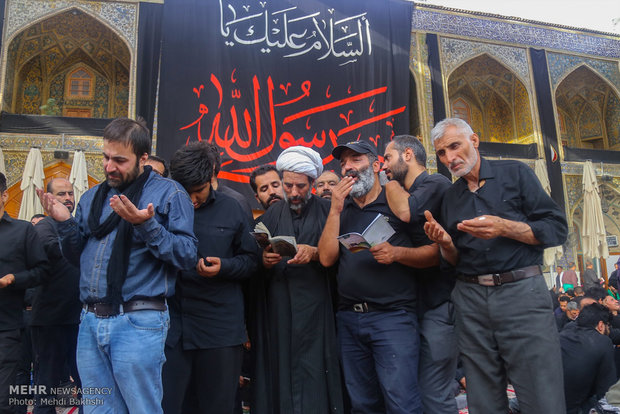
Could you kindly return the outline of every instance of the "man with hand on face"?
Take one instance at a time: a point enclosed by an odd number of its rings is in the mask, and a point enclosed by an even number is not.
[[[80,269],[69,262],[62,254],[56,221],[50,217],[46,217],[35,226],[51,264],[50,281],[36,288],[32,303],[31,327],[33,346],[37,368],[35,372],[35,385],[44,385],[36,390],[49,390],[69,381],[69,374],[77,387],[81,387],[76,362],[76,351],[80,314],[82,306],[79,297],[79,285]],[[75,208],[73,187],[69,180],[62,178],[54,178],[48,182],[46,190],[72,214]],[[35,414],[56,414],[55,407],[39,402],[34,407]]]
[[[409,267],[427,267],[437,263],[436,247],[431,245],[414,248],[408,233],[407,226],[391,212],[378,176],[380,168],[375,147],[364,141],[354,141],[336,147],[332,152],[334,158],[340,160],[342,179],[333,189],[329,215],[319,242],[320,263],[326,266],[338,265],[337,275],[339,299],[337,318],[340,347],[345,380],[354,412],[365,413],[375,412],[422,413],[422,407],[418,386],[419,331],[416,313],[417,293],[416,281]],[[339,244],[338,235],[353,232],[360,233],[381,213],[396,232],[388,241],[354,253]]]
[[[261,413],[343,413],[341,381],[328,270],[318,262],[317,244],[329,209],[329,202],[313,195],[311,191],[314,180],[321,174],[323,167],[321,156],[310,148],[296,146],[285,149],[277,159],[276,166],[282,175],[285,202],[274,203],[259,220],[269,229],[272,236],[295,236],[298,250],[294,257],[283,257],[268,248],[262,252],[262,257],[266,315],[257,315],[259,326],[259,337],[252,342],[257,354],[254,387],[256,398],[251,410]]]
[[[458,352],[455,339],[453,306],[450,300],[450,296],[454,283],[454,275],[451,269],[439,270],[439,247],[429,240],[424,231],[425,218],[424,211],[428,210],[438,217],[444,192],[452,183],[442,174],[428,174],[426,170],[426,152],[422,144],[416,137],[408,135],[398,135],[387,145],[384,155],[384,169],[390,181],[385,185],[386,197],[391,210],[403,221],[409,223],[409,234],[415,247],[434,245],[434,255],[437,264],[430,267],[415,269],[412,273],[418,284],[419,299],[418,306],[418,315],[420,326],[420,351],[419,374],[420,391],[425,413],[448,413],[453,414],[458,412],[457,404],[450,387],[456,373]]]
[[[182,271],[177,282],[175,295],[170,301],[171,325],[166,342],[166,362],[164,366],[164,394],[163,407],[166,414],[181,413],[185,395],[191,383],[192,392],[196,391],[199,412],[210,413],[234,413],[236,396],[243,354],[242,345],[247,339],[245,330],[242,282],[253,274],[257,266],[256,245],[251,235],[244,210],[236,200],[211,188],[213,165],[209,145],[205,142],[197,142],[181,148],[173,156],[170,167],[172,179],[178,182],[188,191],[194,207],[194,231],[198,241],[198,255],[194,269]]]
[[[283,196],[281,177],[280,173],[274,165],[267,164],[257,167],[250,176],[250,185],[255,194],[257,200],[265,211],[273,204],[282,200]]]
[[[103,164],[106,180],[86,192],[81,199],[74,219],[66,207],[51,194],[39,192],[43,206],[50,216],[56,220],[64,256],[80,267],[80,299],[84,303],[78,337],[77,361],[83,388],[95,387],[108,392],[96,395],[104,404],[84,406],[86,414],[94,411],[144,413],[161,413],[162,388],[161,371],[164,360],[164,344],[168,330],[169,316],[165,297],[173,293],[177,270],[195,267],[196,260],[196,240],[193,234],[193,208],[187,193],[180,185],[153,172],[145,163],[151,148],[151,136],[143,122],[117,117],[103,131]]]
[[[540,268],[545,248],[562,244],[567,237],[567,223],[562,211],[544,191],[531,168],[521,162],[508,160],[493,161],[482,158],[478,153],[479,138],[465,121],[451,117],[438,123],[431,132],[431,138],[440,161],[459,179],[445,192],[439,222],[427,211],[425,229],[429,239],[439,244],[442,258],[456,267],[457,279],[452,298],[455,306],[457,339],[467,379],[468,408],[472,414],[506,412],[508,408],[506,389],[508,377],[514,387],[522,411],[534,413],[565,413],[559,340],[552,309],[551,299]]]
[[[319,197],[327,199],[331,199],[332,189],[340,180],[337,174],[332,171],[325,171],[316,179],[315,186],[316,192]]]

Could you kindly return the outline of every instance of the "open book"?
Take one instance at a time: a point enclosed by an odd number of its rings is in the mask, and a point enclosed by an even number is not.
[[[348,233],[338,236],[338,240],[342,245],[353,253],[370,248],[376,245],[386,241],[396,232],[389,223],[387,217],[386,217],[379,213],[361,234],[354,232]]]
[[[295,237],[291,236],[278,236],[272,237],[266,226],[260,221],[255,227],[253,232],[249,232],[255,239],[260,247],[264,249],[271,245],[273,252],[280,254],[282,256],[289,256],[293,257],[297,252],[297,246]]]

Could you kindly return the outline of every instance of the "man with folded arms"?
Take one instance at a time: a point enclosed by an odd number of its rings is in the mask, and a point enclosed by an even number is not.
[[[506,412],[508,408],[506,385],[509,378],[516,391],[522,413],[564,413],[561,352],[550,297],[540,267],[544,248],[563,244],[567,235],[567,224],[563,213],[542,188],[532,169],[520,162],[507,160],[492,161],[482,158],[478,151],[479,139],[468,124],[460,119],[450,118],[439,122],[431,132],[431,138],[440,161],[459,179],[445,192],[441,210],[440,223],[427,211],[425,229],[429,238],[439,244],[442,258],[456,267],[457,280],[452,296],[456,311],[456,331],[462,359],[467,378],[468,408],[472,414]],[[517,312],[510,304],[518,304]]]
[[[162,390],[161,371],[165,359],[164,347],[169,321],[165,297],[173,294],[177,270],[195,267],[197,251],[193,228],[193,207],[187,192],[178,184],[155,173],[145,164],[151,149],[150,133],[143,123],[125,118],[114,119],[103,131],[103,164],[106,180],[85,193],[78,204],[75,219],[71,217],[69,210],[50,193],[40,194],[44,208],[57,222],[65,257],[80,265],[80,299],[84,303],[78,337],[77,361],[83,389],[100,389],[105,393],[83,397],[97,397],[104,405],[84,405],[85,412],[119,413],[161,413]]]

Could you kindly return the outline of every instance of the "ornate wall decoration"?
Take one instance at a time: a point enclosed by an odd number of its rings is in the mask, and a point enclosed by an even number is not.
[[[29,27],[15,37],[9,47],[11,58],[7,63],[7,74],[5,84],[5,97],[9,97],[15,84],[19,91],[30,91],[32,96],[36,87],[39,92],[36,103],[34,96],[6,106],[6,110],[19,113],[39,114],[39,107],[49,96],[57,100],[61,111],[65,105],[73,108],[88,108],[93,117],[111,117],[109,108],[115,108],[112,112],[127,115],[128,103],[130,52],[126,45],[120,37],[97,19],[80,10],[72,9],[52,16]],[[59,87],[59,74],[64,78],[67,72],[74,70],[78,66],[85,66],[97,74],[93,99],[64,102],[64,90]],[[27,71],[36,59],[41,59],[39,80],[35,82]],[[14,80],[15,76],[28,79],[28,84],[22,85]],[[13,101],[5,98],[5,104]],[[118,82],[119,77],[124,81]],[[49,94],[44,93],[49,90]]]
[[[33,21],[58,12],[65,9],[76,8],[86,10],[102,19],[120,35],[125,39],[132,48],[136,45],[136,38],[135,29],[137,25],[138,3],[74,0],[8,0],[6,6],[6,17],[5,22],[6,38],[10,38],[14,34],[27,26]]]
[[[620,40],[602,35],[580,33],[550,25],[546,27],[543,23],[521,22],[512,19],[500,20],[501,16],[485,15],[481,13],[477,16],[472,13],[467,14],[452,10],[448,10],[424,6],[417,6],[413,12],[412,30],[457,35],[467,37],[539,47],[613,58],[620,58]]]
[[[596,70],[597,74],[605,78],[613,85],[615,85],[616,90],[620,90],[620,70],[618,66],[618,61],[609,61],[551,52],[547,52],[547,57],[550,77],[553,91],[557,88],[560,81],[564,79],[567,75],[578,67],[584,64],[588,65],[592,69]],[[618,47],[620,51],[620,41]]]
[[[530,83],[530,78],[527,53],[525,49],[521,48],[491,44],[482,42],[475,42],[445,37],[441,37],[441,41],[442,63],[445,70],[445,76],[449,75],[456,68],[466,61],[483,53],[488,54],[515,72],[528,87]]]

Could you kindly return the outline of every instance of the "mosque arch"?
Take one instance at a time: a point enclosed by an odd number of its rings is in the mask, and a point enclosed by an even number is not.
[[[620,96],[616,88],[606,79],[588,65],[582,64],[566,75],[559,83],[555,92],[555,98],[559,121],[562,145],[578,148],[609,150],[620,150]]]
[[[469,113],[469,122],[482,141],[521,144],[530,144],[534,142],[534,127],[529,95],[525,85],[518,75],[507,67],[503,63],[486,53],[482,53],[463,63],[451,72],[447,80],[450,111],[451,116],[461,116],[465,107]]]
[[[128,115],[131,51],[126,40],[105,22],[88,12],[78,7],[72,7],[38,20],[13,35],[7,47],[7,65],[4,78],[3,109],[9,113],[30,114],[42,114],[41,107],[48,104],[49,99],[54,99],[59,113],[42,113],[50,115],[66,115],[65,107],[81,107],[90,111],[92,118],[110,118]],[[81,65],[93,74],[92,95],[87,99],[79,99],[79,105],[64,96],[64,88],[71,69]]]

